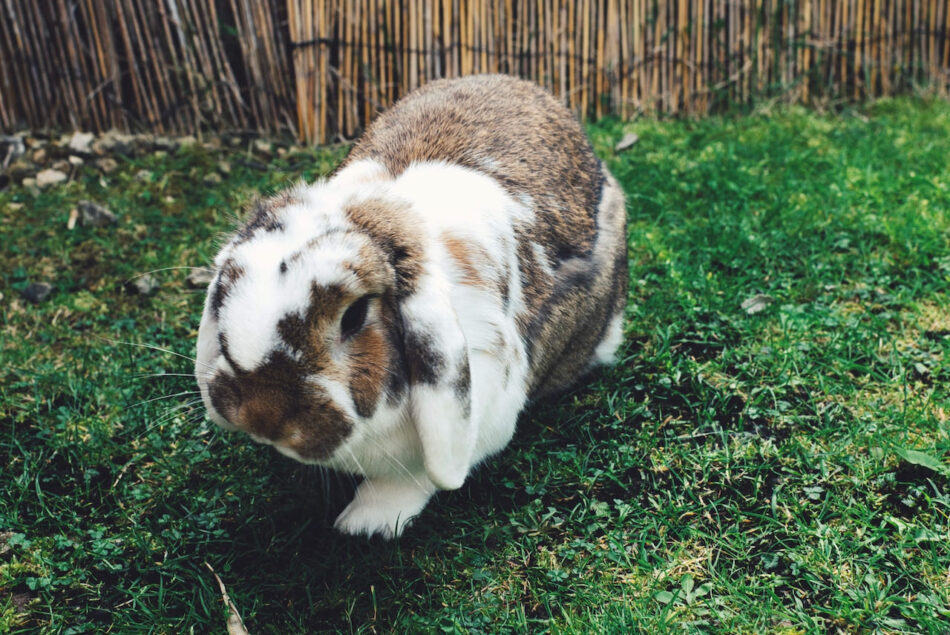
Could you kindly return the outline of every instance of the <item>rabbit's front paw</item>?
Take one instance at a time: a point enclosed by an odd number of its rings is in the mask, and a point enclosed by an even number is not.
[[[352,501],[337,518],[334,525],[337,530],[346,534],[371,536],[377,534],[389,539],[399,536],[403,530],[422,510],[435,491],[435,486],[424,476],[418,476],[412,480],[400,481],[367,478],[360,484]]]

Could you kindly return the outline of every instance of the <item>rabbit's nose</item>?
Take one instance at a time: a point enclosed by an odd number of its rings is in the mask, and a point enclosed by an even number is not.
[[[212,403],[222,416],[235,426],[261,440],[273,442],[281,437],[284,422],[292,405],[279,387],[248,379],[242,379],[222,374],[212,381],[209,387],[210,396]]]
[[[256,437],[271,442],[277,441],[282,438],[287,409],[277,390],[272,389],[264,391],[256,390],[241,402],[234,415],[234,422],[238,427]]]
[[[241,404],[241,392],[239,384],[235,378],[222,373],[218,373],[209,384],[208,390],[211,403],[215,410],[230,423],[236,425],[235,416]]]

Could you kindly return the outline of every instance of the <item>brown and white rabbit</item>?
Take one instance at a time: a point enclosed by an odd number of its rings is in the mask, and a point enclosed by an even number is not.
[[[210,419],[227,428],[237,429],[295,459],[364,476],[354,498],[334,523],[343,533],[396,536],[438,490],[459,488],[475,464],[501,449],[511,440],[519,414],[528,401],[570,386],[596,364],[610,363],[621,341],[628,278],[624,195],[593,152],[579,124],[559,102],[535,85],[505,76],[491,75],[433,82],[403,98],[371,125],[332,179],[299,186],[261,203],[215,259],[217,274],[209,289],[198,335],[196,376]]]

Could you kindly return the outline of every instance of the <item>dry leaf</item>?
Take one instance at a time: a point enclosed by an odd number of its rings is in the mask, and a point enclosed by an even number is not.
[[[741,307],[747,314],[751,315],[763,311],[775,301],[771,296],[764,294],[757,294],[741,302]]]
[[[235,605],[231,600],[224,584],[209,563],[205,562],[205,566],[212,572],[219,586],[223,601],[227,605],[229,612],[227,623],[227,629],[228,635],[250,635],[246,628]]]
[[[628,149],[637,143],[639,139],[638,135],[634,133],[628,133],[615,145],[614,152],[621,152]]]

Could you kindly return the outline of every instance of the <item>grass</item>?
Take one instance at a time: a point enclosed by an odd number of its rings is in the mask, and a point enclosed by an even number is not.
[[[604,122],[590,129],[597,148],[629,193],[631,288],[624,359],[577,390],[525,412],[513,445],[478,469],[460,491],[440,494],[402,539],[392,543],[339,536],[329,528],[353,484],[292,463],[267,449],[217,431],[204,420],[188,372],[203,297],[183,284],[187,270],[159,271],[159,292],[146,298],[123,292],[124,281],[148,270],[206,264],[221,233],[254,193],[330,172],[343,150],[293,152],[262,167],[240,153],[190,148],[168,156],[126,160],[116,174],[102,178],[90,168],[69,186],[35,195],[17,188],[0,193],[0,242],[3,246],[0,411],[0,632],[223,631],[227,614],[208,562],[221,577],[251,632],[614,632],[675,630],[733,632],[947,632],[950,624],[950,104],[899,99],[833,115],[790,109],[740,118],[671,122]],[[113,228],[64,228],[69,209],[83,197],[106,202],[121,218]],[[19,297],[23,286],[39,278],[56,284],[52,298],[34,307]],[[234,165],[223,185],[200,185],[224,154]],[[641,138],[635,148],[616,156],[611,146],[629,130]],[[754,297],[758,313],[742,309]]]

